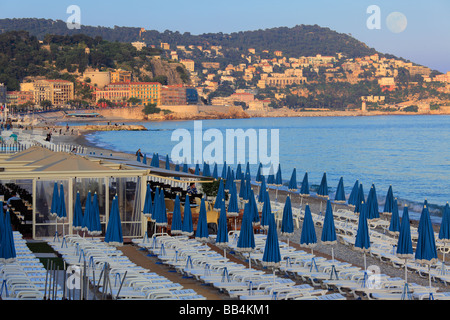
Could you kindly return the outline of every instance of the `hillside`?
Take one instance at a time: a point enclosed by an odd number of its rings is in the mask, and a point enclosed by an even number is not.
[[[338,51],[350,58],[360,57],[376,53],[375,49],[367,47],[365,44],[346,34],[342,34],[329,29],[318,26],[300,25],[291,28],[283,27],[251,31],[244,31],[230,34],[216,33],[193,35],[188,32],[183,33],[168,31],[161,32],[154,30],[148,30],[142,34],[142,38],[140,38],[140,28],[114,26],[114,28],[83,26],[78,30],[69,30],[64,21],[43,19],[23,18],[25,19],[0,19],[0,31],[4,32],[22,30],[27,31],[42,41],[47,34],[60,35],[67,35],[84,34],[93,38],[100,37],[105,40],[130,43],[134,41],[141,40],[149,44],[159,46],[162,41],[171,45],[218,45],[225,49],[238,48],[242,51],[252,47],[260,51],[265,50],[273,51],[278,50],[283,51],[285,56],[290,57],[308,56],[317,54],[328,55],[335,55]]]
[[[190,81],[183,76],[187,73],[181,64],[154,58],[162,53],[157,49],[145,48],[141,51],[137,51],[131,44],[105,41],[98,37],[93,38],[85,35],[62,36],[48,35],[44,37],[43,43],[39,42],[38,38],[25,31],[11,31],[0,35],[0,83],[5,83],[10,91],[19,90],[21,82],[28,77],[44,77],[50,79],[64,79],[72,81],[79,79],[88,67],[102,70],[119,68],[131,71],[135,80],[140,81],[155,81],[165,84],[180,84]]]

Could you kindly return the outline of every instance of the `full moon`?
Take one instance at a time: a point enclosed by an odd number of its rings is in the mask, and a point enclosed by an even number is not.
[[[404,31],[406,29],[407,25],[407,20],[406,16],[402,13],[398,12],[392,12],[387,16],[386,21],[387,26],[390,31],[394,33],[400,33]]]

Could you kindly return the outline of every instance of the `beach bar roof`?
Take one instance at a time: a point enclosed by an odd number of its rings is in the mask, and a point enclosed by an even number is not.
[[[31,181],[32,205],[33,214],[32,229],[33,238],[36,238],[36,221],[37,207],[41,198],[49,193],[49,183],[53,184],[56,181],[65,181],[67,194],[68,221],[72,221],[76,193],[73,188],[80,188],[81,180],[87,180],[96,179],[104,192],[104,205],[106,220],[108,219],[110,202],[109,198],[111,182],[116,188],[118,181],[125,181],[136,180],[136,190],[139,194],[134,195],[136,201],[144,202],[147,180],[163,181],[170,184],[185,187],[192,181],[199,183],[211,182],[212,179],[188,173],[152,167],[132,160],[103,156],[82,155],[60,152],[54,152],[42,147],[35,146],[15,154],[0,157],[0,181]],[[142,233],[135,236],[142,236],[148,219],[141,214],[140,221]],[[69,234],[73,233],[68,222]]]

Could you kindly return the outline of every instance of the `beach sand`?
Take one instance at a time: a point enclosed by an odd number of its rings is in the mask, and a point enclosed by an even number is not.
[[[164,276],[178,277],[176,281],[182,281],[186,288],[191,288],[206,296],[211,300],[225,300],[230,298],[226,295],[214,289],[208,288],[191,280],[189,282],[178,275],[176,275],[165,267],[159,265],[153,260],[140,252],[132,252],[137,249],[125,246],[122,250],[134,258],[138,263],[148,265],[151,270],[160,270]],[[110,154],[121,156],[128,159],[135,159],[135,155],[97,147],[95,146],[84,137],[90,132],[83,131],[78,135],[70,135],[54,136],[54,143],[78,144],[88,148],[89,152],[93,151],[97,153]],[[336,260],[350,263],[355,266],[364,268],[364,254],[355,250],[351,246],[342,244],[338,241],[333,247],[334,253],[334,257]],[[367,266],[377,266],[381,273],[394,277],[404,278],[404,268],[395,267],[391,264],[370,255],[366,254],[366,259]],[[316,225],[316,234],[318,241],[317,246],[313,248],[313,253],[317,256],[322,256],[331,259],[331,246],[321,244],[320,240],[322,229]],[[320,209],[324,212],[326,207],[326,200],[313,196],[303,198],[303,207],[308,203],[313,213],[319,213]],[[290,245],[307,252],[312,250],[299,246],[301,230],[301,225],[300,228],[296,228],[293,236],[289,237],[289,241]],[[428,286],[428,276],[423,277],[415,273],[408,272],[408,282]],[[301,202],[300,196],[297,194],[291,197],[293,207],[299,207]],[[280,190],[278,193],[278,201],[284,204],[288,192]],[[432,282],[432,286],[437,288],[441,291],[449,291],[448,287],[441,283]],[[350,208],[346,205],[340,204],[333,205],[333,209],[336,210],[340,208]],[[275,200],[275,190],[271,188],[270,195],[272,201]],[[237,256],[231,256],[241,263],[246,263]],[[418,221],[411,220],[411,226],[417,226]],[[279,236],[280,241],[287,241],[287,237]],[[435,231],[439,231],[439,226],[435,225]],[[219,252],[223,252],[222,249],[214,248]],[[381,216],[386,220],[390,218]],[[256,186],[255,193],[259,190]],[[216,247],[211,244],[211,247]]]

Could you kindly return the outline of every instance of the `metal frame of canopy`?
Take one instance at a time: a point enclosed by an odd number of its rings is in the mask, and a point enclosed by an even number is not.
[[[68,194],[74,194],[74,180],[86,178],[104,180],[105,194],[109,196],[109,188],[111,179],[120,178],[128,178],[132,179],[137,178],[140,183],[139,194],[142,209],[145,199],[146,184],[149,178],[163,180],[178,184],[185,185],[193,181],[197,183],[207,183],[212,182],[211,178],[207,178],[200,176],[187,173],[151,167],[140,164],[140,165],[124,159],[113,159],[85,156],[76,156],[72,154],[66,154],[67,158],[72,157],[80,157],[86,166],[79,170],[74,169],[60,170],[52,170],[51,161],[49,161],[50,165],[44,166],[38,166],[31,164],[39,159],[21,161],[12,159],[8,161],[9,158],[14,158],[18,154],[11,154],[10,157],[0,157],[0,168],[5,169],[0,174],[0,181],[4,181],[31,180],[32,190],[32,208],[33,212],[32,219],[32,237],[36,240],[37,186],[38,181],[67,181],[68,188],[67,189]],[[67,220],[72,222],[73,216],[75,198],[69,196],[67,204]],[[106,223],[108,223],[110,204],[106,196],[104,205],[106,218]],[[136,236],[144,236],[145,230],[144,226],[147,222],[147,218],[142,215],[141,220],[141,234]],[[93,168],[98,167],[98,170],[86,170],[91,162]],[[73,234],[73,228],[69,226],[69,234]],[[56,162],[64,161],[59,157]],[[174,179],[179,176],[180,180]]]

